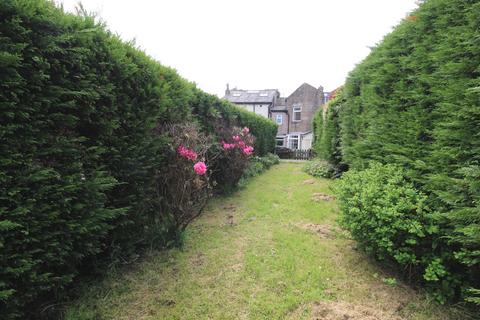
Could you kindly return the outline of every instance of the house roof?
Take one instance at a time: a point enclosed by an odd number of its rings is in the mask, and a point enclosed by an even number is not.
[[[272,103],[279,94],[278,90],[274,89],[256,90],[246,90],[232,89],[229,93],[224,96],[224,99],[234,103]]]
[[[307,88],[311,90],[318,91],[316,90],[318,89],[313,86],[307,83],[303,83],[303,84],[299,86],[295,91],[290,94],[288,98],[289,98],[294,95],[297,91],[302,89],[303,88]],[[319,86],[321,87],[318,88],[322,90],[319,90],[323,92],[323,87]]]

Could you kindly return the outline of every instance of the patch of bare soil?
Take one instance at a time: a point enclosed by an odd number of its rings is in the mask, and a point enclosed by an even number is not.
[[[321,193],[313,193],[312,196],[311,200],[315,202],[326,201],[330,201],[335,199],[335,197],[327,194]]]
[[[224,205],[223,208],[225,210],[234,211],[238,208],[237,207],[235,204],[231,203]]]
[[[226,216],[226,218],[225,225],[230,226],[235,226],[237,223],[237,221],[236,221],[239,217],[237,211],[237,207],[235,204],[231,203],[230,203],[223,206],[222,209],[225,210]]]
[[[334,233],[331,226],[327,225],[323,225],[310,223],[306,223],[302,224],[298,224],[297,226],[302,229],[305,230],[317,233],[322,239],[330,239],[334,238]]]
[[[370,307],[354,304],[338,301],[326,301],[322,302],[315,302],[312,307],[312,319],[319,320],[401,320],[403,319],[394,314],[381,311]]]
[[[233,214],[228,214],[227,217],[226,221],[226,225],[230,226],[234,226],[236,225],[235,218]]]
[[[313,179],[309,179],[304,181],[303,180],[303,185],[314,184],[315,182],[315,180]]]

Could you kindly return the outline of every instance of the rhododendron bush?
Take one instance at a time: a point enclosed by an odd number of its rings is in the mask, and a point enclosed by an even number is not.
[[[156,180],[158,192],[162,208],[160,214],[164,222],[175,230],[181,233],[191,221],[201,213],[213,191],[215,186],[219,186],[222,190],[226,184],[230,189],[237,184],[248,166],[250,158],[254,149],[253,145],[255,139],[247,127],[224,128],[220,131],[223,138],[219,142],[217,137],[200,132],[199,128],[193,123],[163,125],[157,132],[169,139],[169,149],[167,153],[169,158],[168,165],[158,168]]]
[[[255,138],[250,132],[249,128],[245,127],[245,128],[234,127],[232,128],[224,128],[218,133],[224,138],[221,142],[221,150],[218,156],[219,158],[219,165],[217,165],[213,171],[213,176],[216,182],[217,183],[222,186],[222,192],[229,192],[236,186],[248,166],[250,157],[253,155]]]
[[[168,153],[169,158],[168,165],[159,168],[156,180],[157,184],[158,192],[162,205],[162,219],[176,230],[181,232],[196,217],[201,213],[209,198],[212,194],[212,185],[210,181],[210,175],[208,171],[208,163],[213,162],[217,155],[211,152],[214,142],[212,138],[200,132],[195,124],[187,123],[189,124],[175,124],[167,125],[160,130],[162,135],[168,136],[170,149]]]

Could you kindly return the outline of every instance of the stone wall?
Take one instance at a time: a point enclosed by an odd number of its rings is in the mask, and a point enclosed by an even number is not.
[[[276,121],[277,115],[281,115],[282,117],[282,124],[278,126],[277,136],[282,135],[286,135],[288,132],[288,128],[289,116],[288,114],[284,112],[272,111],[271,114],[272,114],[272,118],[271,118],[276,124],[277,122]]]
[[[287,98],[286,99],[286,104],[290,117],[290,133],[295,132],[305,132],[312,131],[312,122],[315,113],[323,103],[324,94],[322,86],[318,89],[317,89],[310,85],[304,83]],[[301,113],[301,121],[294,121],[293,110],[293,106],[299,106],[302,108]]]

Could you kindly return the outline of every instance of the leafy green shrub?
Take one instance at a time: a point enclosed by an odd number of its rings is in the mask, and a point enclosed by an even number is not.
[[[266,170],[266,168],[262,162],[253,160],[255,161],[251,161],[251,162],[245,171],[242,177],[242,179],[247,180],[252,177],[258,176],[259,175]]]
[[[335,173],[335,170],[333,166],[327,162],[322,160],[313,160],[306,163],[303,168],[303,171],[312,176],[317,177],[328,178],[332,178]]]
[[[274,165],[279,164],[280,160],[278,156],[270,153],[263,157],[255,157],[251,158],[250,162],[247,168],[243,174],[241,179],[238,185],[241,187],[245,186],[248,180],[251,178],[259,175]]]
[[[369,168],[361,171],[352,170],[344,174],[336,183],[335,189],[341,211],[341,222],[363,246],[367,252],[373,254],[379,259],[391,258],[401,264],[418,264],[418,260],[412,249],[436,228],[428,229],[430,223],[426,201],[426,196],[417,191],[411,183],[407,183],[400,168],[393,165],[383,165],[373,162]]]
[[[362,171],[352,170],[344,174],[335,186],[336,193],[341,211],[341,225],[345,227],[367,252],[378,259],[392,262],[411,273],[410,275],[423,274],[423,282],[432,283],[431,287],[439,300],[444,301],[445,297],[450,298],[455,294],[454,290],[445,291],[437,288],[437,284],[446,285],[452,287],[458,279],[446,270],[440,245],[444,244],[442,240],[437,238],[439,233],[437,222],[427,205],[427,196],[414,188],[413,184],[406,180],[402,169],[394,165],[382,165],[378,163],[371,163],[370,167]]]
[[[269,153],[262,157],[256,157],[251,160],[253,161],[257,161],[261,163],[262,163],[266,170],[267,169],[269,168],[273,165],[279,164],[280,162],[280,158],[275,154]]]

